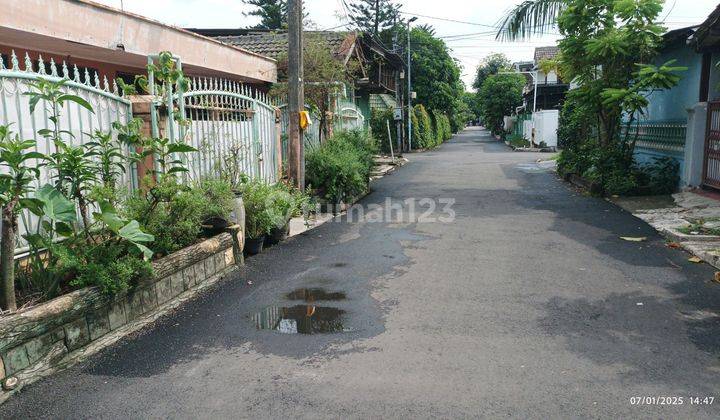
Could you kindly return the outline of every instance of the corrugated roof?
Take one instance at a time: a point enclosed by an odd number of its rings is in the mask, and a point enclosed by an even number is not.
[[[557,56],[559,52],[559,47],[555,46],[546,46],[544,47],[536,47],[534,54],[534,62],[537,63],[544,59],[551,59]]]
[[[285,32],[250,32],[245,35],[219,36],[215,38],[224,43],[245,49],[266,56],[277,59],[280,54],[287,51],[288,45],[288,34]],[[344,55],[348,46],[346,42],[353,32],[315,31],[304,31],[305,41],[311,41],[314,39],[321,39],[329,45],[337,55]]]

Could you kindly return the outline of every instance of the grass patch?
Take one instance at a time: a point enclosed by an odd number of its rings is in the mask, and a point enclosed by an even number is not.
[[[507,140],[510,146],[518,148],[529,147],[530,147],[530,141],[529,141],[522,137],[523,136],[513,134],[507,137]]]
[[[705,235],[720,236],[720,219],[715,218],[713,219],[699,219],[687,220],[691,224],[688,226],[686,226],[676,229],[680,232],[687,235]],[[705,224],[709,222],[715,222],[710,225]]]

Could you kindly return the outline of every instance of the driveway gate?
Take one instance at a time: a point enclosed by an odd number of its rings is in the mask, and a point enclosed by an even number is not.
[[[703,185],[714,188],[720,189],[720,101],[708,102],[708,111],[706,137],[704,156],[703,173]]]

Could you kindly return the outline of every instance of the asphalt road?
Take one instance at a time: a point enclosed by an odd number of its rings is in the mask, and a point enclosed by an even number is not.
[[[361,202],[370,214],[328,223],[249,260],[242,271],[139,335],[110,348],[85,363],[30,386],[0,407],[0,418],[261,418],[506,417],[529,418],[623,417],[718,418],[720,410],[720,286],[710,282],[714,271],[708,266],[688,262],[686,253],[668,248],[649,226],[604,200],[582,195],[533,162],[541,155],[511,152],[478,129],[467,130],[435,151],[410,155],[411,164],[373,184],[374,192]],[[325,334],[288,334],[256,329],[252,315],[271,305],[291,307],[300,303],[283,295],[299,287],[321,287],[346,294],[348,299],[315,303],[344,311],[338,319],[316,324],[341,331]],[[407,214],[411,203],[428,208],[421,199],[454,199],[454,221],[411,220]],[[386,198],[405,203],[404,220],[381,220],[384,213],[371,205],[383,204]],[[632,405],[631,397],[682,397],[682,405]],[[714,405],[692,405],[691,397],[715,397]],[[648,236],[647,242],[624,242],[618,236]],[[340,311],[318,308],[316,316],[336,316]],[[446,215],[440,202],[431,218]]]

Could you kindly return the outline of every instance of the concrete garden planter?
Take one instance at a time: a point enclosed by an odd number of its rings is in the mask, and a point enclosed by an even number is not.
[[[155,278],[131,290],[111,297],[102,294],[96,287],[77,290],[31,308],[0,317],[0,380],[4,388],[0,393],[0,403],[21,387],[55,371],[75,363],[142,327],[194,295],[198,290],[216,281],[235,269],[242,260],[243,235],[238,226],[231,226],[228,233],[223,233],[152,262]]]

